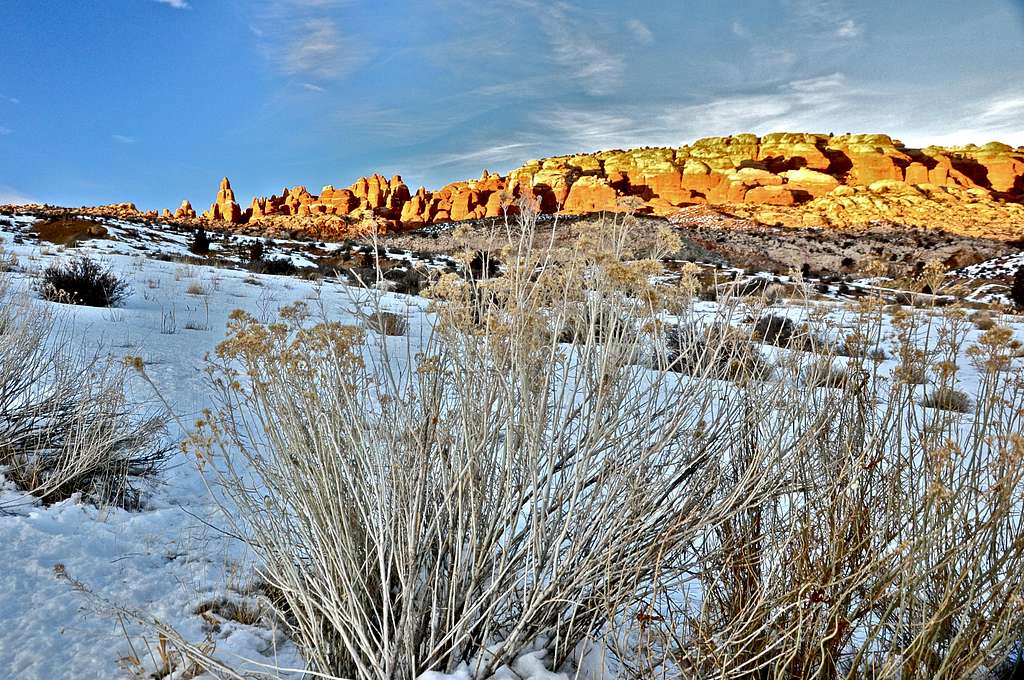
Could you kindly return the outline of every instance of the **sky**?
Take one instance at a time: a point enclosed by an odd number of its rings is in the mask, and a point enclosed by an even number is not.
[[[156,0],[0,0],[0,203],[36,201],[71,206],[133,201],[142,209],[175,208],[184,197],[203,210],[214,198],[220,177],[229,175],[240,203],[302,183],[316,194],[323,185],[346,186],[367,173],[400,174],[413,189],[479,176],[483,168],[504,173],[530,159],[559,154],[650,145],[678,146],[703,136],[781,131],[889,133],[911,146],[993,141],[1024,144],[1024,0],[631,0]]]

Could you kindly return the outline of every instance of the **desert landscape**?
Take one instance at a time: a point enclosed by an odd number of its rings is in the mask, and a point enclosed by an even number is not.
[[[1024,99],[1007,84],[1024,30],[1020,2],[983,2],[969,12],[914,1],[897,8],[824,0],[780,0],[746,12],[715,4],[515,3],[499,10],[455,1],[372,7],[331,0],[238,3],[138,0],[90,9],[64,2],[50,44],[33,39],[45,11],[27,5],[9,10],[12,37],[0,57],[0,536],[0,679],[714,680],[1011,679],[1024,677]],[[953,60],[984,40],[998,68]],[[88,88],[102,82],[131,83],[116,102]],[[910,47],[939,37],[946,50],[912,53]]]

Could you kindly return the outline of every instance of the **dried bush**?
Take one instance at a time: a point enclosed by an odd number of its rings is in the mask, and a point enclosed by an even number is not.
[[[996,323],[989,312],[985,311],[979,311],[971,315],[970,319],[978,330],[982,331],[986,331],[994,327]]]
[[[270,258],[250,262],[249,267],[250,270],[257,273],[273,275],[286,275],[290,276],[298,273],[298,269],[290,259],[282,258]]]
[[[779,346],[789,346],[793,340],[796,332],[796,327],[792,320],[784,316],[768,314],[760,317],[754,324],[753,337],[757,341]]]
[[[929,393],[921,402],[923,406],[940,410],[964,413],[968,412],[971,408],[971,400],[969,396],[962,391],[945,386],[941,386]]]
[[[694,376],[734,380],[750,379],[763,380],[772,375],[772,368],[751,340],[750,336],[726,322],[707,325],[696,323],[676,326],[670,329],[666,335],[667,350],[661,363],[666,369]]]
[[[851,374],[847,367],[836,363],[826,357],[814,362],[807,368],[805,376],[808,384],[814,388],[824,388],[843,389],[851,384]]]
[[[525,652],[547,653],[550,668],[583,675],[579,655],[596,644],[611,672],[623,678],[971,678],[997,668],[1011,656],[1024,628],[1019,575],[1024,572],[1024,437],[1024,381],[1004,366],[995,335],[971,355],[981,372],[978,419],[956,418],[919,407],[912,385],[886,379],[866,355],[848,357],[846,378],[826,378],[845,389],[816,389],[807,360],[835,363],[835,347],[816,347],[816,356],[780,349],[772,381],[751,379],[749,335],[738,330],[750,300],[723,299],[713,319],[699,323],[677,291],[650,287],[650,264],[626,258],[621,223],[606,225],[566,252],[531,248],[536,226],[524,209],[503,254],[504,276],[474,284],[458,274],[441,275],[428,292],[434,301],[429,331],[401,353],[380,338],[288,307],[274,324],[237,312],[209,370],[221,404],[195,440],[238,534],[247,538],[313,673],[363,680],[408,680],[430,670],[487,678]],[[966,323],[952,313],[902,325],[897,356],[909,356],[917,331],[937,340],[939,385],[953,381]],[[560,344],[557,330],[590,301],[622,314],[643,331],[603,344],[590,332],[571,345]],[[879,338],[882,302],[868,299],[859,308],[858,333]],[[632,350],[650,351],[652,341],[661,345],[653,369],[631,362]],[[740,364],[735,382],[718,379]]]
[[[408,322],[406,316],[378,309],[364,316],[364,318],[367,328],[373,332],[383,336],[400,336],[406,334],[408,327]]]
[[[120,305],[131,293],[131,289],[127,282],[95,261],[84,257],[80,257],[63,263],[54,262],[43,271],[41,280],[38,285],[39,292],[45,299],[56,302],[98,307],[110,307]]]
[[[568,308],[558,331],[558,341],[562,343],[583,344],[590,342],[603,343],[628,341],[637,334],[635,324],[621,308],[596,300],[588,300]]]
[[[602,270],[594,259],[579,253],[535,278],[539,254],[513,247],[507,274],[476,290],[456,273],[434,286],[436,322],[429,337],[417,348],[417,369],[404,370],[412,356],[392,356],[386,342],[367,347],[361,330],[325,321],[311,327],[295,309],[284,310],[280,323],[265,325],[245,313],[236,312],[213,369],[223,408],[199,441],[230,497],[237,528],[263,560],[262,577],[284,593],[296,636],[314,671],[334,677],[410,679],[429,669],[452,671],[467,662],[480,678],[538,645],[556,665],[571,661],[580,643],[602,636],[610,619],[642,609],[654,578],[670,558],[681,559],[709,527],[787,486],[783,454],[776,446],[755,447],[753,470],[724,484],[722,462],[747,423],[764,419],[769,399],[749,400],[750,391],[721,394],[716,380],[692,385],[673,372],[655,371],[623,361],[619,344],[599,343],[593,332],[567,350],[552,333],[590,292],[613,299],[647,278],[644,268]],[[764,427],[766,443],[787,435],[769,424]],[[693,434],[704,422],[716,434],[699,439]],[[638,334],[622,341],[644,347]]]
[[[43,502],[56,502],[79,494],[95,502],[137,507],[143,483],[159,472],[170,450],[163,438],[165,423],[163,415],[128,397],[129,366],[81,352],[61,323],[48,312],[24,307],[28,302],[17,302],[4,294],[0,314],[6,331],[0,337],[0,473],[22,490],[41,498]]]

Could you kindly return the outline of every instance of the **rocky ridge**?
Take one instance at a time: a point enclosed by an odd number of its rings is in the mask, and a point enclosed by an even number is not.
[[[253,198],[247,209],[241,207],[227,178],[223,178],[212,206],[199,216],[187,200],[178,209],[142,214],[157,219],[230,225],[235,230],[258,232],[297,232],[323,239],[340,238],[369,230],[402,231],[437,223],[502,216],[504,210],[514,211],[519,200],[529,198],[544,213],[580,214],[629,209],[644,214],[669,217],[688,205],[708,205],[720,212],[772,225],[841,227],[878,221],[946,229],[953,232],[1011,240],[1024,237],[1024,150],[995,142],[980,146],[910,148],[884,134],[831,135],[804,133],[772,133],[760,137],[750,134],[707,138],[676,148],[641,148],[553,157],[530,161],[504,175],[484,171],[479,179],[453,182],[433,192],[422,186],[413,193],[399,175],[363,177],[344,189],[328,184],[315,195],[303,186],[283,189],[280,195]]]

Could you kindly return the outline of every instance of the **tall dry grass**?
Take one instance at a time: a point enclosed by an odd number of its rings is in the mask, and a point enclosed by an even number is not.
[[[76,340],[67,319],[48,306],[41,306],[14,291],[5,282],[0,285],[0,474],[18,488],[47,502],[56,502],[79,494],[89,501],[132,507],[138,506],[145,481],[158,474],[170,449],[164,437],[165,415],[134,399],[129,388],[130,366],[88,351],[84,343]]]
[[[971,415],[923,408],[913,384],[879,369],[883,334],[881,302],[866,300],[858,313],[858,341],[865,351],[844,359],[843,380],[807,379],[817,361],[838,361],[833,343],[817,342],[814,327],[794,347],[771,354],[734,329],[766,313],[724,293],[711,320],[695,313],[690,303],[699,285],[690,271],[676,286],[652,286],[659,262],[631,257],[628,218],[596,228],[567,249],[545,242],[529,209],[506,228],[501,276],[443,276],[428,291],[435,298],[429,323],[399,343],[310,315],[301,305],[289,307],[272,324],[237,311],[209,369],[220,405],[196,436],[197,454],[220,488],[236,529],[262,559],[261,574],[282,597],[281,612],[314,673],[327,677],[389,680],[464,667],[481,679],[528,651],[542,650],[552,668],[594,668],[594,650],[605,650],[602,667],[614,676],[644,678],[966,678],[1002,663],[1021,633],[1022,488],[1021,381],[999,359],[998,337],[973,351],[983,382]],[[954,387],[965,334],[953,313],[937,324],[937,387]]]

